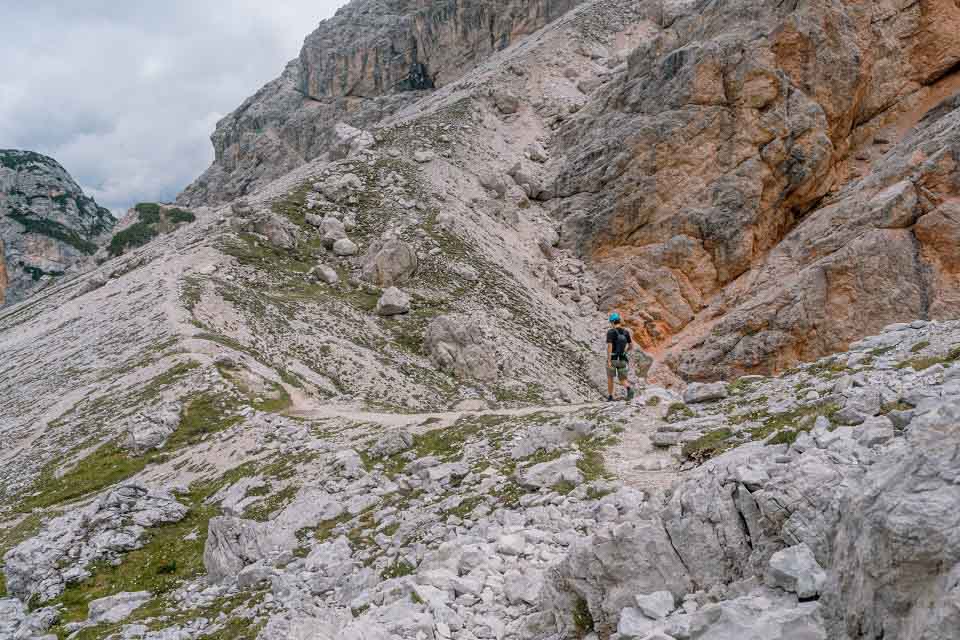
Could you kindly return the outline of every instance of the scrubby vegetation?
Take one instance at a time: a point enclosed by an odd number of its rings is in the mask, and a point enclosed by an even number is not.
[[[109,254],[114,257],[146,244],[162,233],[168,233],[180,225],[195,221],[195,216],[192,212],[176,207],[167,208],[157,203],[139,203],[134,208],[138,220],[113,236],[108,247]]]

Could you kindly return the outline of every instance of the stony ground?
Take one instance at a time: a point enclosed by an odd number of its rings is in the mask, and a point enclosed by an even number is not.
[[[634,401],[503,410],[395,414],[326,405],[274,411],[236,403],[193,434],[196,406],[189,404],[165,445],[145,455],[144,464],[91,480],[89,467],[116,464],[117,453],[94,452],[14,508],[3,532],[7,638],[53,633],[77,638],[317,638],[321,637],[538,638],[620,634],[619,638],[855,637],[866,623],[890,637],[950,638],[957,594],[944,579],[956,561],[957,435],[959,322],[895,326],[841,354],[773,379],[753,377],[688,389],[684,397],[649,386]],[[892,602],[908,607],[910,616],[892,614]],[[864,522],[871,522],[869,548],[862,541]],[[911,581],[891,580],[906,569],[909,560]],[[911,604],[920,590],[931,595],[921,604]],[[905,516],[915,534],[899,534]],[[848,576],[863,570],[867,585]]]
[[[574,135],[592,105],[610,116],[624,106],[611,89],[636,80],[627,57],[657,32],[630,2],[590,1],[368,131],[337,123],[329,133],[332,152],[224,206],[202,207],[171,225],[172,208],[159,208],[163,232],[141,248],[125,243],[94,270],[58,282],[0,314],[0,638],[26,638],[475,639],[645,638],[649,640],[954,638],[960,623],[958,488],[960,322],[914,320],[907,305],[897,315],[906,321],[776,377],[747,376],[705,384],[645,386],[632,402],[603,403],[602,310],[618,294],[557,220],[583,217],[550,195],[565,158],[551,154],[579,146],[577,168],[611,154]],[[693,19],[694,3],[655,3],[684,15],[656,15],[659,43]],[[933,119],[926,144],[945,139],[952,116]],[[704,332],[696,336],[698,352],[731,353]],[[851,300],[830,298],[830,311],[870,314]],[[927,175],[952,176],[950,166],[926,164]],[[669,263],[679,256],[672,246],[655,256]],[[741,341],[766,340],[766,325]],[[638,353],[635,375],[652,364]],[[607,170],[579,177],[605,182]]]

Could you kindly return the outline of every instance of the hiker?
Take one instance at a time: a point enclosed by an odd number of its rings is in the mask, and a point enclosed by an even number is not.
[[[622,320],[618,312],[613,312],[609,318],[611,326],[606,335],[607,351],[607,363],[608,401],[614,401],[614,376],[627,390],[627,401],[632,400],[634,392],[629,380],[628,371],[628,353],[632,348],[632,340],[629,330],[622,326]]]

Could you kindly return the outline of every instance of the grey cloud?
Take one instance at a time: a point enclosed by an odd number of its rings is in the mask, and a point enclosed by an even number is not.
[[[170,200],[213,160],[209,137],[217,120],[282,71],[284,64],[296,55],[304,36],[343,2],[326,0],[290,0],[280,3],[265,3],[260,0],[148,1],[85,0],[38,0],[27,3],[0,0],[0,148],[25,148],[48,154],[59,160],[96,199],[118,213],[140,200]]]

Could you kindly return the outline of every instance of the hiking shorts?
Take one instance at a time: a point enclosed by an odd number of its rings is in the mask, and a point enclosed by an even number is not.
[[[607,367],[607,375],[609,379],[617,378],[621,383],[627,381],[628,377],[628,361],[626,360],[615,359],[610,362],[611,366]]]

